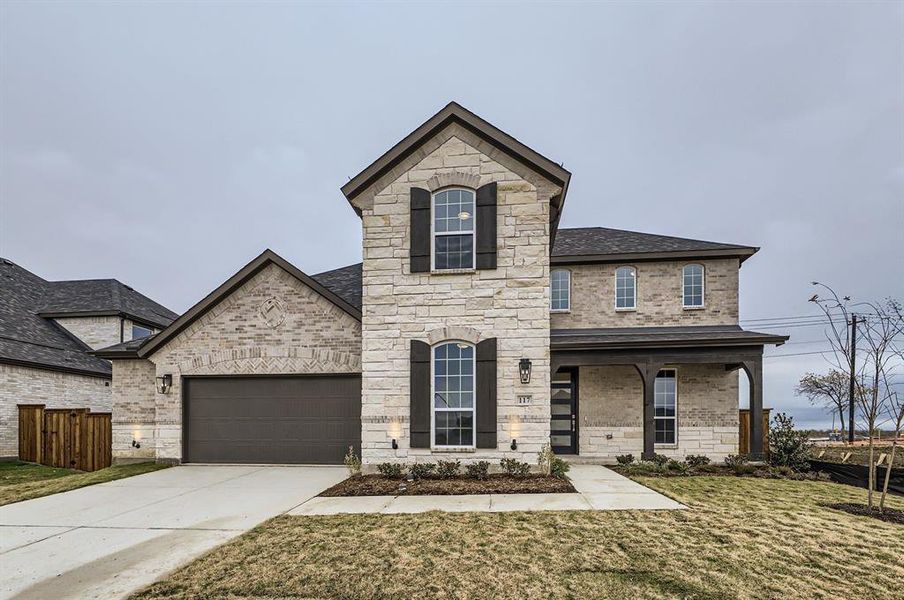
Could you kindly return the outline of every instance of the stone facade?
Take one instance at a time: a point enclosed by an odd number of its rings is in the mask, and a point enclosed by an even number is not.
[[[630,453],[639,458],[643,450],[643,388],[639,374],[633,366],[604,366],[598,367],[584,367],[579,370],[579,451],[580,456],[597,458],[613,462],[617,455]],[[655,452],[678,458],[691,454],[704,454],[717,461],[732,453],[737,453],[739,432],[738,415],[738,371],[727,372],[722,365],[688,365],[667,366],[676,369],[678,382],[677,405],[678,409],[677,432],[677,443],[673,445],[656,445]]]
[[[280,267],[270,264],[150,356],[151,367],[140,361],[115,361],[114,378],[122,377],[123,381],[117,383],[117,398],[114,419],[119,433],[115,435],[114,454],[121,458],[133,458],[131,446],[133,430],[143,437],[141,452],[164,461],[179,462],[182,454],[182,420],[181,377],[188,375],[246,375],[352,373],[361,372],[361,326],[358,321]],[[273,298],[279,302],[284,317],[277,322],[264,320],[260,307]],[[174,387],[165,394],[156,393],[154,377],[172,373]],[[149,410],[149,391],[153,398],[153,411]],[[118,366],[120,362],[136,363]]]
[[[698,261],[641,262],[628,264],[636,269],[636,310],[615,310],[615,270],[624,264],[571,265],[563,268],[571,271],[571,309],[567,312],[556,312],[551,315],[552,329],[700,325],[736,325],[738,321],[739,259],[714,259]],[[682,269],[688,263],[704,265],[705,307],[683,309]]]
[[[112,406],[111,388],[109,379],[4,364],[0,364],[0,458],[10,458],[18,456],[18,413],[17,404],[45,404],[47,408],[89,408],[95,412],[109,412]]]
[[[536,463],[539,447],[548,441],[550,373],[549,324],[549,246],[550,198],[562,191],[473,134],[453,124],[444,129],[364,193],[361,200],[364,236],[363,291],[363,344],[362,457],[364,462],[434,460],[449,456],[466,461],[509,456]],[[448,327],[461,327],[476,331],[480,338],[498,338],[497,450],[479,449],[463,453],[409,448],[409,399],[410,339],[434,343],[447,334],[434,333]],[[435,189],[450,182],[469,181],[471,188],[497,181],[497,269],[454,273],[410,273],[409,188]],[[520,384],[517,365],[521,358],[530,358],[533,364],[531,384]],[[518,395],[531,395],[531,404],[518,405]],[[512,438],[518,439],[518,451],[509,450]],[[391,439],[399,440],[399,450],[391,449]]]
[[[128,328],[128,337],[121,339],[121,335],[125,332],[121,317],[113,316],[99,316],[97,317],[69,317],[53,319],[60,325],[94,350],[111,346],[131,339],[131,324]]]

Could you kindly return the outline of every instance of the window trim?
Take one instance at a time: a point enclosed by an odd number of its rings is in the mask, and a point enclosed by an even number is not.
[[[550,271],[550,313],[570,313],[572,306],[572,280],[573,274],[571,269],[563,268],[555,268]],[[557,272],[563,272],[567,273],[568,285],[567,304],[567,308],[560,308],[556,309],[552,308],[552,275]]]
[[[675,367],[666,367],[659,369],[660,372],[669,371],[674,374],[675,386],[675,417],[657,417],[655,414],[655,379],[658,379],[659,375],[654,378],[654,439],[655,441],[655,424],[657,420],[673,420],[675,424],[674,430],[675,436],[673,442],[665,442],[659,443],[654,441],[654,447],[665,448],[677,448],[679,440],[679,384],[678,369]]]
[[[632,312],[637,310],[638,281],[637,268],[632,265],[623,265],[616,268],[614,274],[614,296],[613,300],[615,309],[618,312]],[[618,307],[618,275],[620,270],[629,268],[633,276],[633,302],[631,307]]]
[[[476,225],[477,215],[476,205],[477,199],[477,190],[462,186],[448,186],[431,192],[430,217],[430,267],[431,273],[446,273],[467,272],[476,271],[477,239],[477,229]],[[442,193],[455,190],[460,190],[470,192],[473,197],[473,211],[471,216],[472,228],[470,232],[435,232],[436,207],[435,202],[436,196]],[[468,233],[472,236],[472,259],[470,267],[443,268],[437,268],[435,263],[436,253],[435,242],[437,236],[464,235]]]
[[[476,368],[477,344],[461,339],[445,339],[430,346],[430,451],[452,451],[475,450],[477,438],[477,377]],[[446,344],[463,344],[473,348],[472,369],[472,388],[473,400],[471,409],[472,413],[472,443],[468,445],[437,445],[435,436],[436,428],[435,383],[436,385],[435,372],[435,349]],[[467,412],[459,408],[438,409],[441,412]]]
[[[681,270],[681,284],[682,306],[683,310],[703,310],[706,306],[706,267],[701,263],[686,263]],[[701,269],[701,303],[698,305],[689,305],[685,303],[686,295],[685,290],[686,286],[685,281],[685,270],[692,266],[699,266]]]

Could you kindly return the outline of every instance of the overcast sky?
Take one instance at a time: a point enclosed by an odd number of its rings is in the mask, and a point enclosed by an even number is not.
[[[0,2],[0,253],[47,279],[116,278],[181,313],[267,247],[310,274],[360,261],[360,222],[339,191],[340,186],[449,101],[455,100],[573,172],[562,226],[596,225],[761,246],[741,271],[741,317],[748,320],[813,314],[811,281],[817,278],[860,300],[904,295],[904,2],[475,4],[148,3]],[[804,371],[824,369],[820,327],[796,327],[791,343],[767,354],[805,354],[766,360],[765,404],[791,411],[804,426],[832,423],[793,394],[793,385]]]

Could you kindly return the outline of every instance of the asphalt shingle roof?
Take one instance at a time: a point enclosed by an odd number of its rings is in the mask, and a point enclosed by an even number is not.
[[[362,308],[362,263],[359,263],[343,267],[311,276],[315,280],[322,285],[359,310]]]
[[[110,363],[90,354],[90,348],[51,319],[42,317],[37,313],[120,312],[165,326],[175,318],[175,314],[115,280],[101,280],[49,282],[8,260],[0,257],[0,362],[82,372],[110,377],[111,371]]]
[[[559,228],[556,237],[551,256],[574,256],[671,252],[716,251],[722,250],[733,251],[752,249],[747,246],[683,238],[599,227],[590,227],[586,228]]]
[[[551,345],[553,349],[585,347],[604,348],[617,348],[671,346],[689,345],[693,346],[708,345],[741,345],[780,344],[787,340],[787,336],[744,330],[738,325],[714,325],[710,326],[679,326],[567,329],[551,329]]]

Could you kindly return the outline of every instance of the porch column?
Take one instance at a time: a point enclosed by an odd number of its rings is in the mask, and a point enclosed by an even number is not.
[[[639,363],[634,365],[641,377],[643,384],[643,450],[641,458],[644,460],[651,460],[655,452],[655,417],[654,402],[655,381],[656,375],[663,365],[656,363]]]
[[[755,460],[763,460],[765,457],[763,445],[763,397],[762,380],[763,374],[762,355],[755,359],[744,361],[741,365],[747,374],[749,382],[749,400],[750,422],[749,428],[750,442],[750,459]]]

